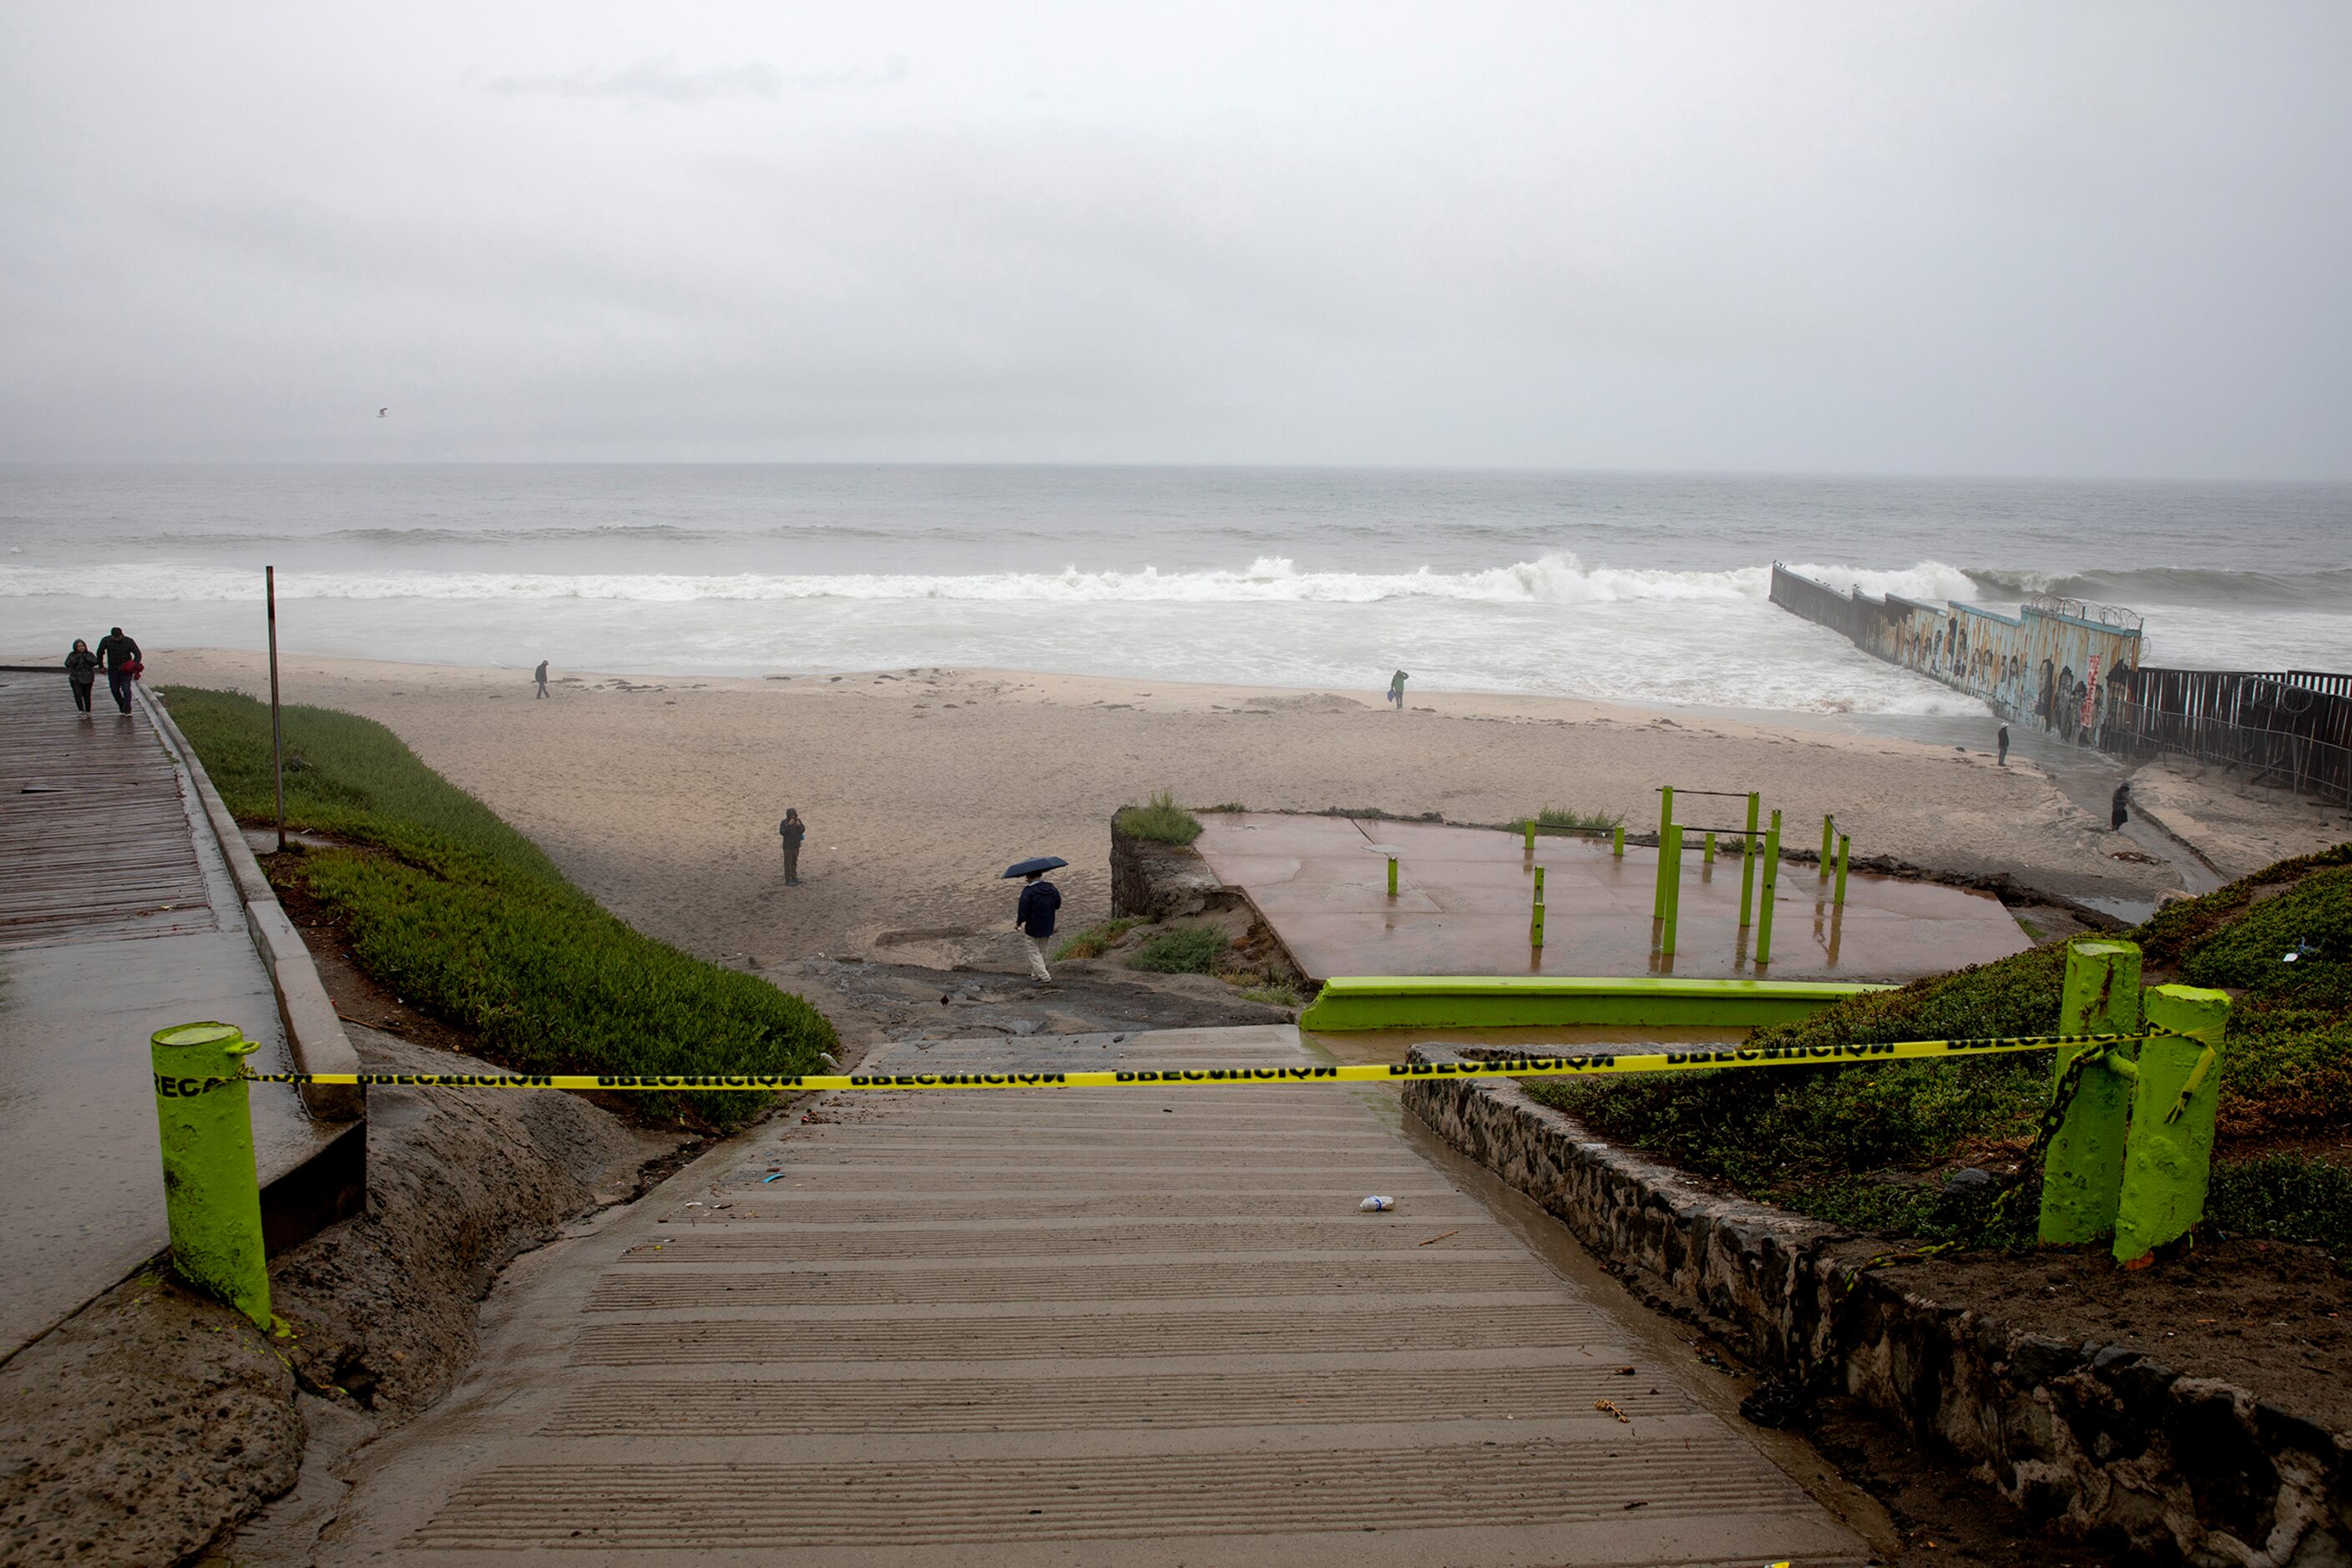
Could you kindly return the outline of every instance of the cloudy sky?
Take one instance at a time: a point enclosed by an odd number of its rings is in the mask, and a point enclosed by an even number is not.
[[[799,459],[1326,462],[2068,475],[2352,478],[2352,5],[2116,4],[1717,5],[11,5],[0,12],[0,459]]]

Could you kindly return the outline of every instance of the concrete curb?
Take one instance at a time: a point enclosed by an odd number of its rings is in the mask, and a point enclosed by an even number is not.
[[[236,882],[252,939],[270,978],[297,1070],[321,1073],[357,1073],[360,1061],[325,991],[309,952],[198,758],[164,708],[140,682],[132,688],[158,731],[165,737],[192,776],[205,816]],[[356,1086],[300,1085],[303,1107],[321,1121],[351,1121],[365,1117],[364,1090]]]
[[[2352,1434],[2330,1432],[2229,1384],[2184,1376],[2120,1345],[2067,1344],[1903,1289],[1898,1277],[1866,1268],[1870,1250],[1851,1235],[1782,1210],[1707,1192],[1682,1173],[1603,1142],[1570,1116],[1531,1101],[1511,1079],[1408,1079],[1402,1102],[1437,1134],[1542,1205],[1654,1308],[1708,1327],[1768,1371],[1801,1386],[1838,1386],[1918,1440],[1957,1456],[2035,1521],[2073,1537],[2122,1541],[2155,1560],[2268,1568],[2344,1562],[2352,1535]],[[1414,1061],[1475,1060],[1478,1053],[1421,1045]]]

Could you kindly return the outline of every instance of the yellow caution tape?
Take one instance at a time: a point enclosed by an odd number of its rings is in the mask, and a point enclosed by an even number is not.
[[[1390,1082],[1433,1079],[1577,1077],[1961,1058],[2043,1049],[2070,1045],[2134,1045],[2162,1037],[2083,1034],[1785,1047],[1727,1047],[1645,1053],[1598,1052],[1525,1056],[1461,1062],[1208,1068],[1139,1068],[1105,1070],[772,1075],[586,1075],[583,1074],[248,1073],[251,1082],[400,1087],[593,1090],[702,1090],[818,1091],[1225,1086]]]

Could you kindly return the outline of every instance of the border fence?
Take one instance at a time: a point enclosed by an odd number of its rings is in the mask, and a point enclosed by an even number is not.
[[[2226,672],[2147,668],[2116,671],[2107,687],[2106,710],[2095,734],[2100,750],[2137,761],[2168,752],[2242,771],[2247,783],[2266,784],[2352,804],[2352,675],[2310,671]]]

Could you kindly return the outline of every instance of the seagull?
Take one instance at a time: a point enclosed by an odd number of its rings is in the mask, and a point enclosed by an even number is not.
[[[377,418],[381,419],[388,416],[388,406],[379,408]]]

